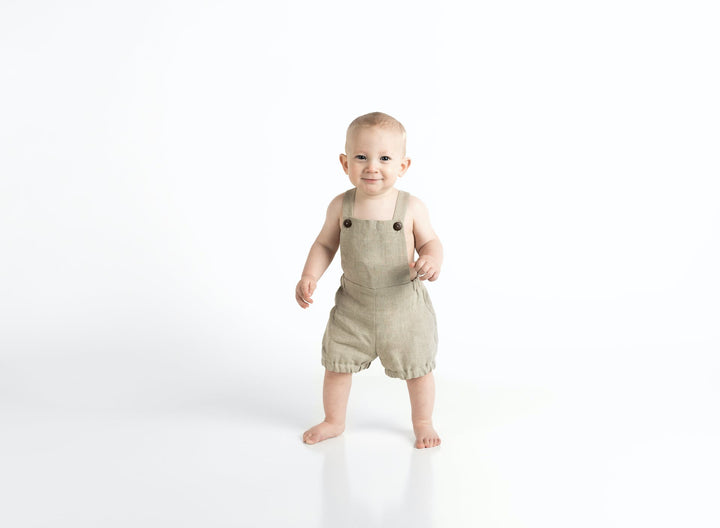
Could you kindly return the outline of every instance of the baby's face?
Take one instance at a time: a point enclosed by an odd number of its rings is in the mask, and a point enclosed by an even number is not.
[[[402,133],[390,129],[379,127],[361,127],[353,131],[346,144],[347,154],[340,154],[340,160],[344,170],[349,177],[352,184],[365,193],[371,195],[380,195],[393,188],[397,179],[406,172],[410,164],[410,160],[404,156],[405,143]]]

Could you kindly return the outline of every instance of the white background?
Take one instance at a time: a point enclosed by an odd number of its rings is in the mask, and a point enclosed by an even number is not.
[[[652,511],[621,494],[586,504],[606,512],[602,526],[618,526],[704,510],[703,493],[718,489],[719,460],[710,447],[720,440],[717,417],[720,334],[720,221],[718,19],[711,2],[382,2],[31,2],[0,3],[0,403],[8,465],[0,483],[15,491],[15,504],[45,500],[58,490],[16,487],[25,471],[19,460],[38,458],[27,440],[62,423],[67,434],[89,434],[94,420],[151,413],[159,417],[191,408],[241,415],[249,430],[272,417],[297,433],[322,419],[320,341],[341,271],[336,260],[320,282],[313,306],[305,312],[295,304],[293,291],[330,199],[351,186],[338,161],[349,121],[375,109],[395,116],[406,126],[412,167],[398,185],[424,200],[446,251],[441,278],[428,286],[439,322],[437,421],[452,414],[479,427],[478,390],[516,391],[530,402],[536,392],[595,403],[621,436],[630,431],[656,439],[634,444],[638,452],[674,460],[675,484],[645,498],[660,508]],[[530,506],[518,492],[481,521],[506,526],[560,526],[547,511],[522,521],[515,510]],[[350,397],[397,386],[375,363]],[[63,503],[67,525],[98,522]],[[680,481],[697,486],[679,502],[663,500],[681,489]],[[637,488],[659,480],[635,467]],[[459,522],[464,513],[445,514],[439,505],[434,520]],[[617,454],[611,461],[619,471],[637,456]],[[45,440],[56,448],[49,461],[65,456],[48,432]],[[5,511],[18,525],[20,506]],[[483,413],[500,401],[482,398]],[[409,425],[408,417],[392,415],[400,428]],[[450,406],[452,393],[468,408]],[[483,490],[465,491],[475,501]]]

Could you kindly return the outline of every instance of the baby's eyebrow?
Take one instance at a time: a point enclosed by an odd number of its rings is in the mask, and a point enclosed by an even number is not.
[[[391,152],[386,151],[378,153],[378,156],[382,157],[383,156],[393,157],[395,155]],[[356,151],[351,154],[355,156],[359,155],[363,155],[367,156],[368,155],[366,151]]]

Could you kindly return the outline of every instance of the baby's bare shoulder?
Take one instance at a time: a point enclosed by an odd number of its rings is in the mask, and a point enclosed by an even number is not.
[[[423,201],[416,196],[412,195],[409,195],[407,203],[407,210],[411,217],[412,218],[423,218],[429,215],[427,207]]]
[[[340,223],[342,219],[343,201],[344,194],[340,194],[332,199],[327,208],[325,221],[323,227],[323,233],[326,237],[335,236],[335,231],[340,232]]]
[[[339,245],[340,231],[340,222],[342,213],[343,195],[341,194],[332,199],[328,207],[325,221],[316,241],[322,245],[328,248],[332,251],[336,251]]]
[[[412,229],[415,239],[416,248],[421,248],[429,241],[437,238],[431,224],[428,209],[423,201],[416,197],[410,195],[408,202],[407,213],[412,226]]]
[[[343,205],[344,193],[341,193],[332,199],[328,206],[327,210],[327,214],[328,218],[335,218],[339,219],[341,217]]]

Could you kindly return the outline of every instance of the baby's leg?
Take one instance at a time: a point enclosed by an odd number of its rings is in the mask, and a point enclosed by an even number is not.
[[[432,425],[432,413],[434,404],[435,392],[435,385],[433,373],[431,372],[424,376],[407,380],[407,384],[410,397],[412,412],[412,420],[414,432],[416,436],[415,448],[425,448],[434,447],[440,444],[441,440]]]
[[[352,373],[339,373],[330,371],[326,369],[323,388],[323,401],[325,413],[325,420],[319,424],[306,431],[303,435],[303,441],[308,444],[314,444],[326,439],[337,436],[344,431],[347,406],[352,379]]]

